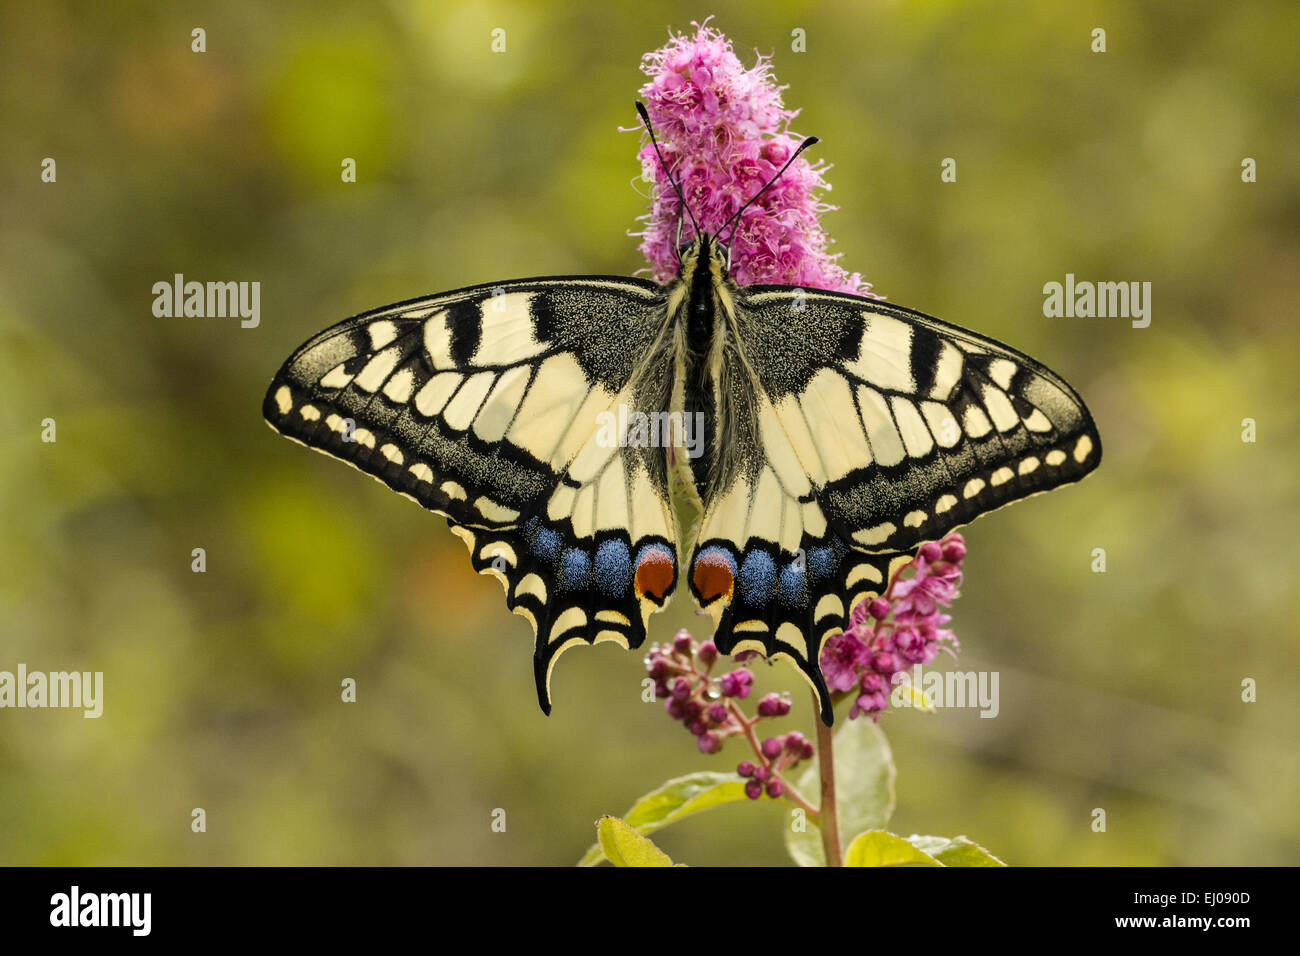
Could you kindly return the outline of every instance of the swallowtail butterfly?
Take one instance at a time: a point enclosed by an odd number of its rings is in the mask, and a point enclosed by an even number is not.
[[[729,278],[727,246],[700,229],[680,255],[680,274],[665,284],[611,275],[546,277],[480,285],[391,305],[341,322],[310,339],[285,361],[265,395],[264,416],[276,432],[352,464],[445,519],[468,547],[473,568],[501,579],[509,608],[533,625],[536,690],[543,711],[550,713],[549,679],[558,654],[575,644],[613,641],[632,649],[643,644],[650,615],[665,605],[685,567],[686,586],[714,623],[713,641],[725,655],[749,649],[793,661],[813,686],[826,724],[834,717],[818,658],[824,640],[846,628],[851,607],[874,596],[919,545],[1012,501],[1081,479],[1100,464],[1100,437],[1082,400],[1058,375],[1011,347],[915,311],[855,295],[776,285],[739,286]],[[679,440],[702,422],[691,455]]]

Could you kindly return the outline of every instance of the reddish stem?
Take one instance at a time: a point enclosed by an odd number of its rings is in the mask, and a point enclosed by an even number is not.
[[[821,719],[818,701],[814,693],[814,712],[816,716],[819,764],[821,783],[821,809],[819,827],[827,866],[843,867],[842,849],[839,831],[834,770],[833,739],[831,730]]]

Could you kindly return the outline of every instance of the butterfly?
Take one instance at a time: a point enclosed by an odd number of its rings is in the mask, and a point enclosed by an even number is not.
[[[533,626],[535,683],[540,706],[550,714],[550,677],[559,654],[575,645],[609,641],[637,649],[685,570],[686,587],[714,625],[713,641],[724,655],[750,650],[793,662],[813,687],[826,725],[835,718],[818,659],[825,640],[847,628],[853,607],[876,596],[922,544],[1003,505],[1083,478],[1100,464],[1101,441],[1088,409],[1066,381],[1031,358],[999,342],[907,308],[849,294],[777,285],[738,286],[728,275],[729,247],[695,225],[695,238],[681,248],[679,275],[666,283],[616,276],[559,276],[490,283],[397,303],[346,320],[312,337],[286,360],[266,391],[264,417],[282,435],[345,461],[441,516],[467,545],[473,567],[502,581],[508,607]]]

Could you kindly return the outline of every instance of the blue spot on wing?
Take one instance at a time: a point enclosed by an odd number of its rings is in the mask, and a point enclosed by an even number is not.
[[[820,546],[808,549],[806,559],[808,576],[813,584],[817,585],[831,578],[834,574],[836,567],[836,557],[831,547],[825,546]]]
[[[737,576],[740,595],[746,605],[756,608],[767,605],[776,577],[776,568],[774,560],[766,551],[754,550],[746,554]]]
[[[808,604],[807,575],[805,568],[796,562],[787,565],[781,570],[778,580],[778,595],[780,602],[788,607],[801,608]]]
[[[534,554],[540,559],[549,564],[554,564],[559,555],[562,544],[562,539],[559,533],[542,525],[539,520],[534,518],[527,527],[528,539]]]
[[[591,558],[585,551],[577,548],[570,548],[565,551],[561,560],[558,577],[558,587],[561,592],[580,590],[586,587],[591,574],[592,565]]]
[[[632,570],[630,553],[627,544],[617,538],[601,542],[596,552],[594,573],[597,587],[602,594],[611,598],[620,598],[629,594],[632,586]]]

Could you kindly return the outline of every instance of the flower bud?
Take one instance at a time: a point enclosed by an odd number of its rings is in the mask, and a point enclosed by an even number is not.
[[[789,157],[790,151],[788,145],[777,139],[772,139],[764,143],[762,150],[763,157],[773,164],[778,165],[784,164]]]
[[[753,677],[752,673],[745,669],[739,669],[723,675],[720,681],[720,688],[723,696],[744,699],[749,695]]]

